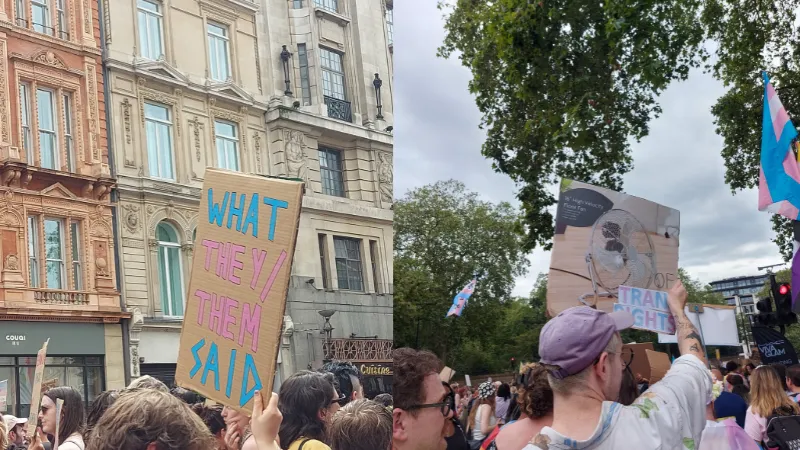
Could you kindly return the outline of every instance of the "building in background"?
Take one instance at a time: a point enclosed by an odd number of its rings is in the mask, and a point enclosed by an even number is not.
[[[0,380],[8,380],[8,413],[26,417],[29,413],[36,352],[49,338],[48,361],[43,380],[48,384],[71,385],[80,391],[88,403],[104,389],[124,387],[125,369],[121,321],[124,317],[117,288],[112,208],[108,196],[114,184],[109,168],[98,10],[96,2],[18,0],[0,2],[0,238],[0,330]]]
[[[274,173],[302,178],[307,182],[287,306],[277,382],[302,369],[315,368],[328,359],[345,359],[364,367],[368,375],[367,390],[373,392],[391,391],[391,367],[393,288],[392,262],[393,248],[393,130],[392,4],[377,0],[260,0],[263,14],[259,14],[259,42],[266,79],[265,93],[271,96],[270,108],[266,115],[271,163]]]
[[[356,347],[359,360],[377,364],[388,361],[392,336],[392,134],[391,13],[381,1],[295,0],[129,0],[118,2],[103,1],[106,49],[106,74],[110,115],[109,134],[118,183],[120,256],[124,299],[133,314],[130,337],[131,375],[151,374],[171,384],[177,360],[179,337],[194,249],[200,193],[205,168],[209,166],[254,173],[301,178],[307,182],[283,332],[276,385],[296,370],[319,366],[338,338]]]
[[[728,305],[736,306],[735,297],[738,295],[740,299],[739,312],[750,315],[756,313],[755,306],[755,294],[762,290],[769,279],[769,275],[744,276],[714,281],[709,283],[713,291],[721,294],[726,298]]]

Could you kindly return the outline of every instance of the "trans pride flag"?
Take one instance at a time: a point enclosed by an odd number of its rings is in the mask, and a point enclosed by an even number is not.
[[[759,185],[759,210],[782,215],[793,220],[797,220],[800,213],[800,167],[792,147],[793,142],[798,134],[767,75],[764,71],[763,76],[765,87],[763,114]]]
[[[450,308],[446,316],[447,317],[453,315],[460,316],[467,303],[469,298],[473,293],[476,286],[476,279],[472,279],[453,299],[453,304]]]

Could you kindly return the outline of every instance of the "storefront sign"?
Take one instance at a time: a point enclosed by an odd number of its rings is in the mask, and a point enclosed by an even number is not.
[[[363,363],[358,366],[362,374],[366,376],[393,376],[392,366],[389,364],[367,363]]]
[[[272,386],[302,202],[303,184],[299,182],[213,169],[207,169],[204,176],[196,241],[195,258],[188,293],[175,378],[178,385],[197,392],[224,405],[249,413],[252,409],[252,399],[256,390]]]
[[[95,323],[27,322],[17,321],[1,321],[0,326],[0,356],[21,355],[28,356],[36,354],[45,340],[50,339],[48,350],[48,355],[105,355],[105,347],[104,324]]]

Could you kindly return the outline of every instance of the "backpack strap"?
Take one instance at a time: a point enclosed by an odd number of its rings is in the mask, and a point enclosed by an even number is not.
[[[298,450],[302,450],[305,444],[311,440],[310,438],[305,438],[301,443],[298,449]]]

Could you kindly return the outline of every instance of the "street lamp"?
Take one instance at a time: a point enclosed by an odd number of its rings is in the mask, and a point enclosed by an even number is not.
[[[331,335],[334,328],[330,323],[330,319],[336,312],[336,310],[322,310],[317,312],[326,320],[321,330],[321,334],[325,334],[325,339],[323,347],[323,362],[326,362],[330,360],[330,352],[331,354],[330,343]]]
[[[286,88],[285,91],[285,95],[291,96],[292,92],[290,89],[289,64],[289,61],[292,55],[287,49],[287,45],[283,45],[280,55],[283,64],[283,68],[285,77],[285,84]]]
[[[377,109],[378,112],[376,118],[381,120],[383,119],[382,110],[381,93],[382,81],[379,77],[379,73],[375,73],[375,78],[373,81],[373,85],[376,93]]]

